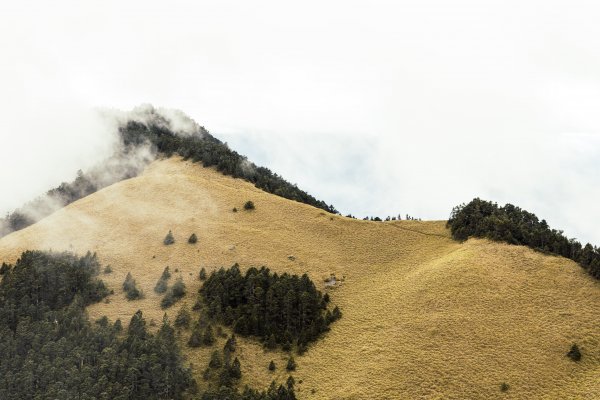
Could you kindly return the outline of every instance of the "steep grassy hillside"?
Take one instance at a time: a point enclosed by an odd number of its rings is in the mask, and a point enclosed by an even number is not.
[[[594,398],[600,391],[600,327],[597,321],[600,310],[600,283],[587,276],[573,261],[540,254],[526,248],[473,239],[461,244],[451,240],[444,221],[422,222],[415,221],[369,222],[332,215],[313,207],[268,194],[247,183],[175,158],[156,161],[142,175],[111,186],[78,201],[27,228],[0,239],[0,261],[13,262],[24,249],[97,251],[103,264],[111,264],[113,272],[102,277],[115,292],[107,302],[88,307],[91,317],[121,318],[125,323],[139,307],[147,318],[160,323],[164,311],[159,306],[161,297],[152,291],[165,266],[183,278],[189,290],[185,302],[193,303],[200,281],[196,278],[201,267],[209,270],[237,262],[243,267],[266,265],[279,272],[306,273],[331,295],[332,303],[342,308],[343,318],[303,356],[297,357],[296,390],[300,399],[385,399]],[[283,352],[266,352],[252,340],[240,340],[239,358],[242,364],[243,383],[265,388],[274,376],[282,382],[286,377]],[[189,349],[183,347],[201,385],[210,349]],[[120,287],[129,271],[146,294],[143,300],[127,301]],[[575,341],[583,351],[583,360],[576,364],[564,355]],[[162,242],[168,230],[172,230],[177,243],[166,247]],[[326,290],[324,279],[333,274],[342,282]],[[273,358],[279,369],[272,375],[266,367]],[[198,234],[198,244],[191,245],[186,242],[191,233]],[[243,211],[245,201],[253,200],[256,210]],[[502,381],[510,385],[508,392],[499,392]],[[173,319],[179,303],[167,311]]]

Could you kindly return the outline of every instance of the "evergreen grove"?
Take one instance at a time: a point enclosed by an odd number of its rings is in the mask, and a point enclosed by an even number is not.
[[[596,279],[600,279],[600,249],[588,243],[584,246],[574,239],[567,238],[562,231],[550,228],[545,220],[540,221],[536,215],[510,204],[501,207],[496,203],[477,198],[466,204],[459,205],[453,209],[447,224],[454,239],[463,241],[471,237],[482,237],[511,244],[522,245],[541,251],[565,257],[577,262]]]
[[[121,320],[111,324],[106,317],[91,324],[84,309],[86,305],[100,300],[109,292],[97,277],[99,265],[95,255],[80,257],[67,253],[48,253],[36,251],[28,251],[4,273],[0,288],[0,355],[0,398],[8,400],[15,399],[181,399],[185,391],[196,387],[189,370],[183,368],[173,329],[165,319],[157,334],[153,335],[146,330],[145,321],[140,311],[133,315],[127,333],[122,333]]]
[[[281,343],[287,351],[295,341],[300,352],[311,342],[317,339],[320,334],[329,330],[329,325],[341,316],[339,308],[333,313],[327,310],[327,302],[306,274],[301,277],[296,275],[271,273],[268,268],[249,268],[244,275],[240,271],[239,266],[236,264],[228,269],[222,268],[211,273],[200,289],[200,295],[207,307],[209,317],[214,318],[228,326],[232,326],[237,334],[257,336],[262,339],[267,347],[272,348]]]

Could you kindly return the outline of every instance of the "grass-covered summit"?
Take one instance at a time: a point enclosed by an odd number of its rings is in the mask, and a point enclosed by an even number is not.
[[[89,171],[78,171],[76,178],[70,182],[65,182],[0,219],[0,237],[29,226],[66,205],[119,181],[138,175],[148,163],[157,157],[167,157],[178,155],[198,163],[205,167],[214,167],[221,173],[245,180],[269,193],[316,207],[331,213],[338,213],[334,207],[314,197],[265,167],[257,166],[213,136],[204,128],[180,112],[158,110],[151,106],[145,106],[137,109],[118,118],[118,144],[114,153],[111,157]]]

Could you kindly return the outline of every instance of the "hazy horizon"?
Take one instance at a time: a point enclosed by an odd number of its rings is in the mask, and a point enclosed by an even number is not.
[[[600,245],[600,232],[594,225],[599,216],[600,118],[596,111],[600,101],[600,6],[587,2],[448,2],[436,1],[305,3],[292,6],[270,1],[248,3],[226,2],[173,3],[141,2],[118,3],[110,1],[91,5],[73,1],[41,4],[11,3],[0,17],[0,46],[3,50],[0,79],[3,89],[0,131],[2,146],[0,185],[7,194],[0,201],[0,213],[8,212],[109,156],[114,139],[110,126],[97,117],[97,109],[117,108],[126,111],[144,103],[181,110],[235,150],[337,208],[342,214],[387,216],[407,213],[424,219],[446,219],[454,205],[479,197],[503,204],[509,202],[533,212],[570,237]]]

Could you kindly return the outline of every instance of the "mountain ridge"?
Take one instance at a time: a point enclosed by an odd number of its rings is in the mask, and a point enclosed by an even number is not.
[[[87,307],[92,320],[104,315],[127,322],[139,308],[149,320],[160,321],[164,312],[152,289],[166,265],[186,282],[188,294],[182,302],[191,308],[200,282],[196,277],[201,266],[209,271],[237,263],[243,268],[265,265],[276,272],[307,273],[343,312],[343,316],[322,339],[310,346],[306,354],[297,357],[296,388],[298,399],[327,398],[488,398],[502,395],[508,398],[528,398],[587,397],[599,390],[600,383],[588,377],[599,370],[600,339],[594,321],[600,310],[600,286],[572,261],[536,252],[528,248],[472,238],[462,244],[453,240],[443,221],[406,221],[372,222],[347,218],[266,193],[247,182],[220,174],[213,168],[202,168],[177,156],[157,160],[136,177],[116,183],[71,204],[34,225],[0,239],[0,261],[14,261],[24,249],[35,248],[97,252],[102,264],[110,264],[113,272],[101,277],[114,292],[107,302]],[[256,340],[239,338],[239,355],[242,367],[242,383],[258,388],[266,388],[271,380],[285,381],[285,352],[266,352]],[[211,355],[207,349],[191,350],[185,346],[188,333],[181,333],[181,345],[198,382],[202,385],[202,371]],[[120,287],[127,272],[131,272],[146,296],[143,300],[127,301]],[[573,341],[580,345],[584,358],[577,364],[565,356]],[[176,244],[163,246],[162,239],[172,229]],[[329,288],[323,281],[335,273],[338,284]],[[280,368],[273,374],[266,367],[272,358]],[[252,199],[257,209],[244,212],[243,204]],[[198,234],[198,244],[193,246],[186,242],[191,233]],[[511,385],[508,393],[499,392],[503,381]],[[173,320],[179,304],[166,311]]]

